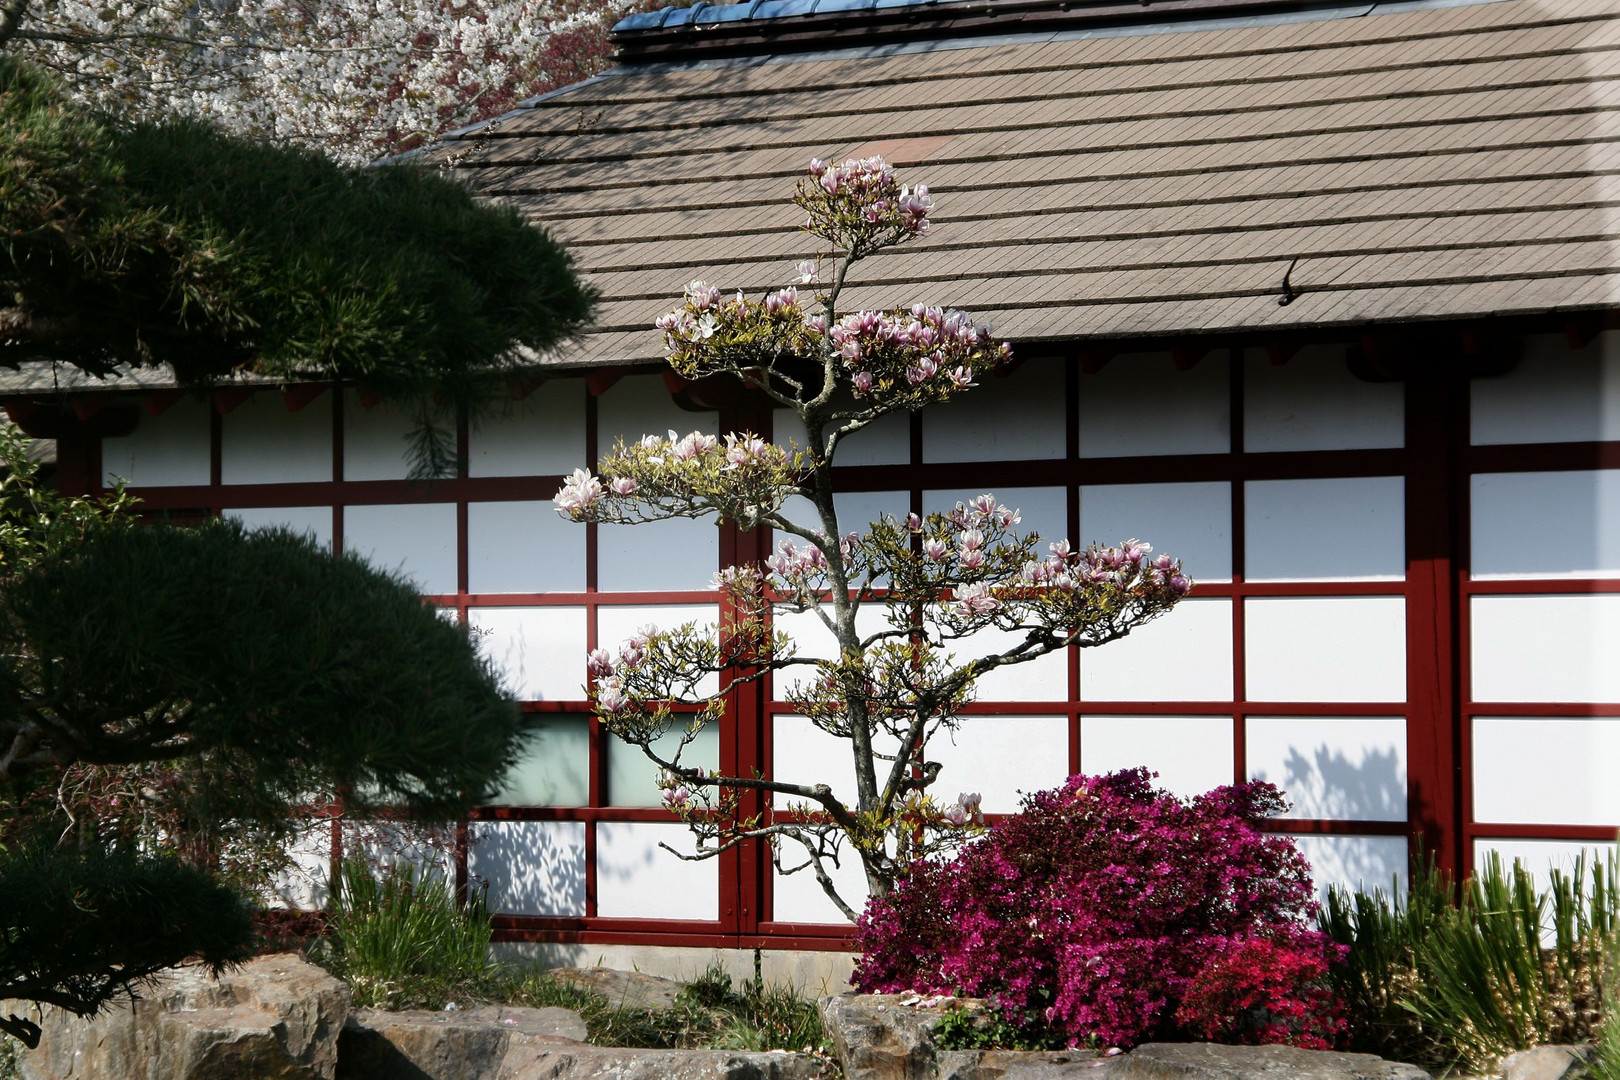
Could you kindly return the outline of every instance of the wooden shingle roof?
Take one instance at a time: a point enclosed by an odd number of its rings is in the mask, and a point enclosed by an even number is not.
[[[1620,279],[1620,81],[1620,0],[1496,0],[1484,3],[1375,5],[1243,25],[1046,35],[1036,40],[949,43],[944,47],[626,68],[538,101],[428,154],[488,194],[509,199],[567,244],[602,295],[598,328],[557,363],[591,366],[655,361],[662,353],[653,323],[692,277],[751,293],[788,283],[795,262],[817,252],[787,198],[809,159],[884,154],[912,182],[928,182],[938,202],[931,236],[861,263],[845,306],[880,307],[922,300],[970,309],[1017,342],[1050,342],[1615,308]],[[1278,305],[1284,273],[1294,259],[1297,301]]]

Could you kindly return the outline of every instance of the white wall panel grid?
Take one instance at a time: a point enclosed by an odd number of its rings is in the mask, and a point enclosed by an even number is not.
[[[1180,796],[1194,796],[1235,782],[1233,720],[1230,716],[1084,715],[1080,717],[1080,772],[1089,776],[1142,766],[1158,774],[1155,784]]]
[[[328,482],[333,479],[334,433],[333,396],[323,395],[296,412],[289,410],[281,393],[259,392],[221,417],[221,482],[228,485],[316,482]]]
[[[979,387],[922,412],[923,462],[928,463],[1022,460],[1063,458],[1066,452],[1065,375],[1063,362],[1054,358],[1026,362],[1008,377],[982,376]]]
[[[1620,630],[1620,594],[1526,595],[1474,595],[1470,602],[1471,697],[1475,702],[1620,703]]]
[[[508,402],[470,418],[468,434],[468,474],[472,477],[513,476],[560,477],[586,465],[589,455],[585,440],[585,379],[559,379],[551,380],[521,402]]]
[[[1470,574],[1474,580],[1589,578],[1620,578],[1620,470],[1574,470],[1568,471],[1477,474],[1470,479]]]
[[[1245,600],[1245,651],[1247,699],[1253,701],[1288,702],[1405,702],[1407,695],[1405,598],[1389,596],[1335,596],[1331,597],[1250,597]]]
[[[641,524],[597,525],[597,587],[604,591],[692,591],[708,589],[719,566],[719,530],[712,519],[675,518]]]
[[[422,503],[417,504],[351,505],[344,508],[344,550],[361,556],[377,569],[400,572],[422,593],[432,595],[455,593],[458,589],[457,506],[452,503]]]
[[[482,651],[504,675],[506,688],[520,701],[583,700],[585,696],[587,641],[586,609],[575,606],[518,606],[510,607],[474,607],[467,610],[468,631],[475,635]]]
[[[835,637],[815,612],[778,609],[773,615],[773,630],[788,636],[794,647],[794,658],[804,660],[835,660],[839,652]],[[815,667],[811,665],[795,665],[773,674],[773,699],[785,700],[796,688],[817,677]],[[864,638],[891,628],[885,604],[869,602],[862,605],[856,616],[856,629]]]
[[[1262,452],[1394,448],[1404,445],[1404,383],[1370,383],[1357,379],[1347,368],[1343,346],[1310,346],[1301,350],[1284,365],[1272,365],[1265,350],[1249,349],[1246,355],[1245,382],[1244,450]]]
[[[671,397],[660,374],[630,376],[619,380],[597,399],[598,421],[598,459],[610,452],[617,442],[633,443],[648,434],[667,437],[669,431],[675,431],[679,437],[696,430],[711,435],[719,435],[717,414],[711,411],[698,412],[682,410]]]
[[[979,677],[973,686],[974,699],[979,702],[1061,702],[1069,699],[1068,650],[1059,649],[1029,661],[998,667]],[[1025,640],[1026,634],[989,627],[946,644],[955,666],[1014,649]]]
[[[329,821],[321,821],[308,827],[297,830],[286,847],[289,863],[272,875],[262,896],[267,906],[276,909],[316,910],[326,907],[329,897],[332,843],[332,829]]]
[[[1045,542],[1068,538],[1067,490],[1060,487],[1021,487],[997,486],[987,490],[996,496],[998,503],[1018,512],[1021,521],[1013,529],[1019,534],[1038,533]],[[959,502],[966,503],[987,491],[983,488],[971,490],[927,490],[923,492],[923,514],[948,513]]]
[[[583,916],[586,912],[586,823],[566,821],[475,821],[469,824],[468,874],[475,884],[486,883],[489,908],[493,913],[540,916]]]
[[[367,406],[355,390],[345,392],[343,408],[343,476],[346,481],[402,480],[409,477],[412,467],[412,433],[417,430],[419,420],[415,411],[397,402],[386,400]],[[455,433],[453,418],[447,417],[441,409],[432,419],[439,436],[454,445]]]
[[[1114,546],[1132,538],[1152,543],[1155,551],[1180,559],[1186,572],[1196,582],[1218,582],[1231,580],[1233,564],[1231,485],[1226,481],[1135,484],[1085,485],[1079,489],[1079,547],[1096,542]]]
[[[1616,843],[1577,840],[1500,838],[1487,836],[1475,838],[1473,845],[1473,865],[1477,868],[1483,867],[1493,852],[1500,858],[1504,868],[1511,868],[1516,862],[1529,872],[1538,889],[1545,891],[1551,886],[1551,871],[1557,870],[1566,875],[1573,873],[1577,859],[1584,854],[1589,882],[1594,862],[1616,857]]]
[[[775,872],[773,864],[772,899],[772,919],[783,922],[847,925],[847,920],[827,895],[814,875],[814,868],[808,866],[787,874]],[[826,868],[840,897],[859,913],[869,899],[864,870],[858,856],[846,845],[840,850],[838,864],[827,863]],[[792,841],[782,841],[780,855],[781,865],[790,870],[803,864],[807,857],[802,846]]]
[[[1353,821],[1407,821],[1407,723],[1403,717],[1250,717],[1246,721],[1245,745],[1248,777],[1269,782],[1281,789],[1292,806],[1284,818]]]
[[[172,405],[156,417],[141,411],[135,430],[127,436],[103,438],[102,443],[102,463],[105,485],[111,486],[121,480],[131,487],[208,485],[211,471],[211,404],[207,401],[188,397]]]
[[[925,760],[939,762],[943,767],[931,793],[942,803],[949,804],[961,792],[980,792],[985,813],[1009,813],[1019,810],[1023,795],[1062,784],[1068,775],[1069,724],[1065,716],[1002,716],[972,715],[961,717],[955,729],[939,729],[926,743]]]
[[[1230,382],[1229,363],[1224,353],[1210,354],[1189,372],[1178,371],[1168,353],[1141,353],[1113,357],[1098,373],[1079,377],[1079,453],[1082,458],[1133,457],[1191,454],[1223,454],[1231,449]]]
[[[508,593],[585,592],[587,527],[558,516],[550,500],[534,501],[472,502],[468,504],[467,550],[468,591],[475,594]]]
[[[1620,439],[1620,333],[1605,330],[1583,349],[1572,351],[1563,335],[1527,335],[1523,340],[1523,354],[1518,364],[1504,376],[1470,380],[1472,444],[1478,445],[1603,441]]]
[[[1475,717],[1472,722],[1471,755],[1472,759],[1473,817],[1476,822],[1554,825],[1620,827],[1620,785],[1615,782],[1620,769],[1620,717]]]
[[[596,864],[597,914],[602,917],[713,920],[718,918],[719,896],[717,860],[686,861],[660,846],[665,845],[687,855],[695,852],[691,830],[679,823],[599,822],[596,827]]]
[[[720,618],[717,604],[664,604],[660,605],[602,605],[597,608],[597,645],[616,655],[619,646],[645,627],[672,630],[690,622],[714,632]],[[719,685],[718,675],[707,675],[693,689],[697,694],[705,696],[717,693]]]
[[[1188,701],[1230,701],[1233,693],[1233,638],[1232,601],[1227,598],[1185,599],[1167,614],[1132,631],[1127,637],[1101,646],[1080,649],[1080,700],[1165,702]]]
[[[330,550],[333,536],[333,508],[329,506],[302,506],[224,509],[220,516],[238,521],[248,529],[284,528],[310,536],[319,546]]]
[[[1253,582],[1311,581],[1396,581],[1405,577],[1405,542],[1404,479],[1400,477],[1358,477],[1290,480],[1250,481],[1245,484],[1245,580]]]
[[[1407,889],[1409,862],[1408,842],[1405,837],[1374,835],[1297,835],[1290,837],[1310,864],[1319,899],[1325,899],[1330,886],[1336,886],[1370,893],[1379,889],[1386,895],[1405,896]]]
[[[827,783],[835,795],[847,804],[856,802],[856,773],[849,740],[824,731],[802,716],[780,714],[771,717],[771,776],[778,781],[801,784]],[[899,739],[879,732],[874,741],[875,750],[892,758],[898,751]],[[773,805],[782,809],[800,801],[786,794],[776,794]]]

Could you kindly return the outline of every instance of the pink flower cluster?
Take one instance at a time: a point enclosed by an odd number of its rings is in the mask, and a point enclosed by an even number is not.
[[[970,823],[983,824],[982,797],[977,791],[969,793],[959,793],[958,800],[944,810],[944,819],[951,824],[960,827]]]
[[[851,374],[851,385],[856,397],[865,397],[889,378],[914,388],[938,379],[955,391],[976,385],[973,381],[979,368],[999,360],[1011,350],[1005,345],[995,346],[989,324],[976,324],[968,313],[918,304],[907,310],[889,312],[863,311],[843,316],[827,332],[828,339]]]
[[[1062,787],[1026,797],[1024,806],[948,862],[919,861],[893,893],[872,902],[857,927],[856,988],[870,992],[953,992],[992,998],[1014,1022],[1057,1035],[1072,1045],[1094,1039],[1125,1048],[1148,1039],[1215,1038],[1227,1041],[1283,1041],[1306,1046],[1326,1045],[1339,1029],[1331,998],[1322,992],[1325,969],[1339,950],[1307,922],[1315,907],[1308,865],[1286,837],[1265,834],[1261,822],[1286,807],[1277,789],[1263,782],[1222,788],[1189,800],[1154,789],[1144,768],[1094,777],[1074,776]]]
[[[553,500],[559,515],[576,520],[582,520],[604,497],[605,490],[600,480],[585,469],[575,469],[569,477],[564,478],[563,486]]]
[[[914,189],[897,184],[893,169],[880,156],[861,159],[849,159],[835,166],[813,158],[809,166],[809,175],[827,196],[842,199],[854,205],[867,224],[878,225],[895,219],[907,233],[924,236],[931,227],[927,216],[935,206],[927,185],[919,185]]]
[[[608,714],[619,712],[631,704],[624,690],[624,675],[640,666],[647,657],[657,631],[649,626],[639,630],[620,646],[616,657],[604,648],[592,649],[587,656],[587,671],[594,688],[598,710]]]
[[[1049,544],[1049,558],[1029,562],[1024,566],[1021,577],[1027,585],[1072,591],[1086,584],[1109,584],[1124,588],[1140,584],[1153,589],[1166,589],[1179,598],[1191,591],[1192,583],[1169,555],[1160,555],[1150,561],[1146,558],[1152,551],[1152,545],[1132,539],[1117,547],[1094,545],[1081,552],[1073,552],[1066,540]]]

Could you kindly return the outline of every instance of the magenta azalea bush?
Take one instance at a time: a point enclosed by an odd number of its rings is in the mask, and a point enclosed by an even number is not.
[[[1094,777],[1074,776],[1062,787],[1026,797],[1023,807],[949,862],[918,862],[892,894],[873,901],[857,926],[856,943],[862,954],[852,981],[865,992],[956,992],[993,999],[1016,1024],[1046,1028],[1073,1046],[1091,1041],[1124,1048],[1148,1039],[1207,1038],[1230,1042],[1283,1042],[1306,1047],[1329,1048],[1344,1027],[1325,977],[1339,950],[1307,921],[1316,908],[1308,864],[1286,838],[1261,832],[1262,820],[1286,807],[1277,788],[1262,782],[1225,787],[1188,800],[1155,788],[1145,768]]]

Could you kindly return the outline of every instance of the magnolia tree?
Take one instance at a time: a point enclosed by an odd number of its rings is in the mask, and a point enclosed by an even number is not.
[[[556,497],[558,512],[574,520],[619,523],[710,517],[747,529],[768,527],[781,538],[764,564],[730,566],[716,576],[724,597],[722,626],[642,630],[615,651],[596,649],[588,658],[592,705],[609,732],[638,747],[661,769],[664,803],[694,830],[697,850],[681,858],[710,858],[752,837],[769,840],[778,872],[811,871],[839,910],[855,919],[858,898],[840,896],[830,872],[846,858],[859,859],[869,893],[885,896],[916,859],[946,851],[983,826],[978,795],[963,793],[953,802],[931,796],[941,766],[926,757],[930,737],[955,725],[980,676],[1069,647],[1104,645],[1168,610],[1193,587],[1177,561],[1136,540],[1084,549],[1018,530],[1020,515],[987,493],[946,513],[888,515],[858,531],[840,521],[834,502],[833,465],[844,442],[888,413],[944,402],[970,390],[1011,352],[967,313],[928,306],[840,313],[839,300],[852,266],[870,255],[928,233],[933,200],[926,186],[904,187],[879,157],[833,165],[813,160],[793,199],[807,215],[802,230],[827,245],[820,257],[798,265],[798,282],[756,300],[693,281],[681,305],[658,320],[672,368],[688,380],[729,375],[794,413],[804,425],[806,445],[783,449],[754,433],[654,435],[619,444],[599,464],[600,476],[576,469]],[[820,730],[848,742],[854,789],[753,775],[719,775],[682,760],[703,729],[718,722],[731,689],[775,672],[779,694]],[[836,656],[809,658],[771,624],[771,612],[811,613],[836,640]],[[998,631],[1012,645],[981,656],[967,640]],[[810,525],[783,509],[797,495],[814,506]],[[765,811],[744,814],[744,791],[769,797]],[[881,629],[863,634],[862,610],[882,612]],[[699,692],[717,674],[718,689]]]
[[[152,0],[0,0],[0,47],[57,70],[78,95],[97,104],[145,118],[166,112],[206,119],[236,134],[319,147],[345,161],[356,162],[414,147],[446,130],[500,114],[529,96],[588,77],[604,66],[612,53],[606,30],[630,5],[619,0],[344,0],[307,4],[276,0]]]

